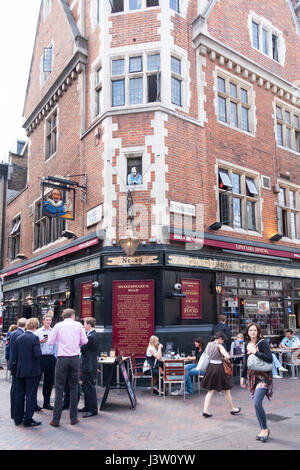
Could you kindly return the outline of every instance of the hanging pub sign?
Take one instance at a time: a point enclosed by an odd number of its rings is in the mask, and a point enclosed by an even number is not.
[[[42,215],[51,218],[58,218],[70,220],[75,220],[75,188],[70,185],[62,184],[57,184],[47,181],[42,181],[41,185],[42,189]]]

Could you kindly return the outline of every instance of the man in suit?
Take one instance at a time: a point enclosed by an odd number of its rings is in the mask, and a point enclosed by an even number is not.
[[[220,332],[224,333],[226,337],[226,341],[224,342],[224,346],[228,353],[229,351],[230,353],[231,345],[231,332],[229,328],[226,324],[226,320],[227,320],[225,315],[219,315],[218,319],[218,323],[214,326],[211,333],[213,338],[215,338],[216,332]]]
[[[25,327],[27,320],[26,318],[20,318],[17,323],[17,329],[12,334],[10,338],[10,347],[9,356],[8,369],[10,370],[12,379],[11,384],[10,396],[11,408],[11,419],[14,419],[14,408],[16,388],[16,341],[19,336],[25,334]]]
[[[95,386],[97,371],[97,355],[99,344],[98,336],[95,330],[96,321],[93,317],[84,318],[84,328],[86,332],[88,340],[87,344],[81,346],[81,353],[82,357],[81,361],[82,381],[84,396],[84,402],[85,404],[83,408],[77,411],[86,412],[83,416],[84,419],[98,414],[96,387]]]
[[[14,413],[15,424],[20,425],[24,418],[24,427],[38,426],[42,422],[34,421],[33,416],[37,400],[37,393],[39,380],[41,373],[40,359],[41,357],[41,351],[39,338],[34,333],[39,325],[38,318],[30,318],[26,323],[26,332],[17,339],[16,344],[16,358],[17,362],[16,381],[16,391]]]

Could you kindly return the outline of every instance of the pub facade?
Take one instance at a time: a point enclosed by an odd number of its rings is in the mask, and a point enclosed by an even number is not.
[[[300,256],[300,89],[297,80],[300,72],[298,7],[293,0],[279,0],[275,13],[269,1],[236,1],[233,12],[230,2],[212,0],[146,1],[42,0],[24,107],[24,125],[28,139],[28,171],[26,188],[6,204],[2,278],[3,303],[2,309],[4,331],[19,317],[41,316],[50,309],[54,312],[54,322],[59,321],[61,312],[66,307],[75,308],[79,318],[95,316],[103,350],[114,347],[125,353],[144,354],[150,334],[157,334],[162,343],[173,342],[175,348],[188,353],[198,335],[207,341],[219,314],[225,314],[233,336],[244,330],[249,321],[256,321],[273,342],[278,342],[286,327],[299,328]],[[136,243],[136,250],[128,255],[125,247],[128,234]],[[18,250],[9,248],[18,228]]]

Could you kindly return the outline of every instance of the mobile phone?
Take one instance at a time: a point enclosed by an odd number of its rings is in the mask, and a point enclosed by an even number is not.
[[[44,336],[43,334],[44,338],[48,338],[48,335],[44,334]]]

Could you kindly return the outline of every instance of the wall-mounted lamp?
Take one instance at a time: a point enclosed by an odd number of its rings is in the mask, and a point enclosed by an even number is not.
[[[222,292],[222,285],[216,285],[215,288],[216,294],[221,294]]]
[[[216,222],[218,221],[215,222],[208,227],[209,230],[213,230],[215,231],[219,230],[222,226],[222,223],[220,222]]]
[[[122,249],[127,256],[133,256],[140,242],[139,238],[134,234],[132,227],[130,224],[128,224],[124,234],[119,239],[120,245]]]
[[[65,293],[66,299],[69,299],[70,297],[70,290],[66,290]]]
[[[34,297],[30,295],[29,294],[26,298],[26,300],[28,304],[28,305],[32,305],[34,300]]]
[[[185,293],[181,293],[182,285],[179,283],[175,283],[174,286],[174,290],[172,291],[168,291],[165,293],[165,297],[168,298],[181,298],[186,297],[186,295]]]
[[[22,260],[26,260],[28,259],[26,255],[21,253],[19,253],[16,255],[16,259]]]
[[[277,233],[273,234],[270,238],[269,237],[270,241],[276,242],[280,240],[283,236],[283,234],[281,233]]]
[[[68,230],[64,230],[62,233],[62,237],[63,237],[70,239],[74,239],[78,237],[72,232]]]

